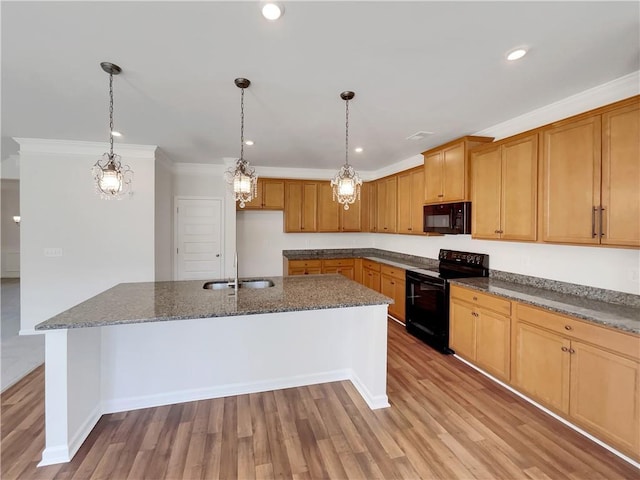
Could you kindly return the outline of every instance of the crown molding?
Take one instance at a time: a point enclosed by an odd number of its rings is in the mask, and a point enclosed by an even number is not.
[[[474,133],[476,135],[493,137],[498,140],[520,133],[569,117],[621,100],[640,94],[640,71],[636,71],[627,75],[584,91],[498,124]]]
[[[56,154],[100,156],[109,151],[109,143],[105,142],[93,142],[51,139],[27,138],[20,138],[12,137],[19,145],[20,149],[20,153],[33,153]],[[113,146],[116,153],[124,158],[140,158],[155,159],[155,152],[158,147],[154,145],[117,144]]]
[[[419,166],[424,165],[424,160],[422,155],[418,154],[411,157],[382,168],[372,172],[370,179],[377,179]]]
[[[194,175],[222,175],[226,169],[225,165],[215,164],[186,163],[185,163],[174,163],[173,170],[175,174]]]

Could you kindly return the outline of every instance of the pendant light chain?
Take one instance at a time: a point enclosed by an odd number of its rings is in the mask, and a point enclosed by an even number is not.
[[[346,125],[345,132],[346,130],[345,147],[345,162],[346,166],[349,166],[348,156],[349,148],[349,101],[347,98],[346,103],[346,115],[345,113],[346,121]]]
[[[241,87],[241,146],[240,157],[239,161],[245,160],[244,159],[243,155],[244,147],[244,97],[245,89]]]
[[[110,103],[109,104],[109,115],[110,119],[109,123],[110,145],[110,154],[109,152],[110,157],[113,157],[113,142],[114,144],[113,135],[113,130],[114,126],[113,115],[114,106],[113,95],[113,75],[114,74],[110,73],[109,88]]]

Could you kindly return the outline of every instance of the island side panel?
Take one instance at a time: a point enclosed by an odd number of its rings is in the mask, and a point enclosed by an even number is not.
[[[354,351],[367,357],[358,361],[358,379],[373,399],[386,398],[386,305],[374,307],[355,307],[149,323],[104,327],[102,341],[102,387],[104,412],[109,413],[189,401],[350,379],[354,378]],[[370,342],[383,347],[375,354],[364,345]],[[359,346],[354,350],[354,340]]]
[[[101,365],[101,328],[90,328],[89,329],[53,330],[45,332],[45,446],[39,466],[68,462],[75,454],[101,416],[101,383],[100,379]]]

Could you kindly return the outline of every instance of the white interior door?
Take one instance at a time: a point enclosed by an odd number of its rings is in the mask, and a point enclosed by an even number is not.
[[[215,279],[222,277],[222,199],[198,199],[176,198],[176,280]]]

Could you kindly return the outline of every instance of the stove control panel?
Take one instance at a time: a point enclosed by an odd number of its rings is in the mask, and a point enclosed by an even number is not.
[[[480,266],[488,268],[489,255],[485,254],[481,254],[440,249],[439,260],[442,262],[459,264],[463,265]]]

